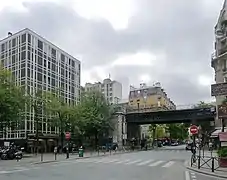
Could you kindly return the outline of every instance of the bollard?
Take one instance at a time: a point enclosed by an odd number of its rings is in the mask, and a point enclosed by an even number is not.
[[[41,163],[43,160],[43,152],[41,152]]]
[[[110,152],[110,156],[111,154],[111,148],[109,150]]]
[[[200,169],[200,158],[201,158],[199,154],[198,161],[198,169]]]
[[[66,159],[69,159],[69,148],[67,146],[66,151]]]
[[[214,157],[212,157],[212,172],[214,172]]]

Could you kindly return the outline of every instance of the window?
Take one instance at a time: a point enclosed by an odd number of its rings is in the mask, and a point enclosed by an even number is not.
[[[51,51],[52,56],[56,57],[56,50],[52,48]]]
[[[65,62],[65,57],[62,53],[61,56],[61,62],[65,63],[63,62]]]
[[[24,77],[25,77],[25,68],[21,69],[21,78]]]
[[[21,37],[21,43],[27,42],[26,41],[26,34],[23,34]]]
[[[41,82],[42,82],[42,74],[41,73],[37,73],[37,80]]]
[[[24,52],[21,52],[21,60],[25,60],[26,58],[26,51],[22,51]]]
[[[28,42],[31,43],[31,36],[32,35],[28,34]]]
[[[30,70],[31,69],[27,68],[27,77],[30,77]]]
[[[38,41],[38,47],[39,49],[43,49],[43,42],[39,40]]]
[[[38,65],[42,65],[41,66],[43,65],[42,58],[38,56]]]

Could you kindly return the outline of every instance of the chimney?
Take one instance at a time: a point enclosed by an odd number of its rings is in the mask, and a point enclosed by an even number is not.
[[[8,32],[8,37],[12,36],[12,33],[10,32]]]

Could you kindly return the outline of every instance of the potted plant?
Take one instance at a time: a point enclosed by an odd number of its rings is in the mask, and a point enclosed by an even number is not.
[[[219,166],[222,167],[227,167],[227,147],[220,147],[217,152],[219,159]]]

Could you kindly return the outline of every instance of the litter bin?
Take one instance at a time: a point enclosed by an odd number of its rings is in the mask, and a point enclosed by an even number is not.
[[[78,152],[79,156],[79,157],[83,157],[84,155],[84,151],[82,145],[79,149],[79,154]]]

